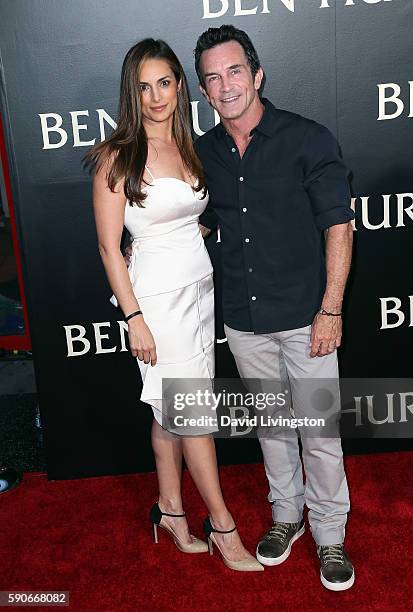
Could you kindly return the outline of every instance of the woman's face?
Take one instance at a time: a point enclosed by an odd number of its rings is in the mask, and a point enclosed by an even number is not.
[[[173,114],[177,105],[177,94],[179,87],[173,72],[168,63],[162,59],[148,59],[143,63],[140,74],[138,86],[144,120],[158,122],[162,122],[169,119]]]

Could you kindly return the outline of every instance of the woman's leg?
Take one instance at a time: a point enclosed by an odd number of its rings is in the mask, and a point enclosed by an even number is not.
[[[170,433],[161,427],[155,418],[152,427],[152,443],[156,464],[159,489],[159,506],[161,511],[173,514],[183,514],[183,509],[181,491],[182,467],[182,441],[180,437]],[[173,530],[182,542],[190,544],[192,541],[190,537],[187,521],[184,517],[176,518],[164,516],[162,519],[162,524],[167,525]]]
[[[233,528],[235,523],[224,501],[219,480],[215,446],[213,436],[182,437],[182,449],[185,460],[191,475],[208,509],[212,524],[214,528],[225,531]],[[236,561],[251,557],[244,547],[236,530],[229,534],[222,534],[214,533],[214,537],[219,544],[226,557],[232,561]]]

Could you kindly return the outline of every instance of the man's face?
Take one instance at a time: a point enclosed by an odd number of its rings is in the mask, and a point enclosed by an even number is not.
[[[213,108],[217,110],[221,118],[229,120],[242,117],[256,98],[263,76],[261,67],[253,78],[244,50],[237,41],[229,41],[216,46],[203,52],[200,59],[200,68],[204,78],[205,88],[199,87]]]

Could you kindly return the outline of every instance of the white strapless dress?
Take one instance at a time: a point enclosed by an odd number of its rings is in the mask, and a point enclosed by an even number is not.
[[[142,208],[126,202],[124,224],[133,238],[131,259],[128,270],[132,286],[145,320],[154,338],[157,351],[157,362],[154,367],[137,359],[143,383],[140,399],[151,405],[156,419],[163,427],[175,433],[192,435],[217,431],[216,427],[202,428],[202,431],[189,431],[181,426],[175,428],[170,420],[170,408],[165,405],[162,386],[162,379],[201,379],[208,382],[211,392],[214,373],[214,304],[213,269],[198,224],[198,219],[208,203],[208,195],[202,199],[202,192],[195,192],[189,184],[175,177],[153,178],[152,183],[145,188],[147,195]],[[192,410],[191,416],[202,416],[202,407]],[[118,305],[115,295],[109,299],[114,306]]]

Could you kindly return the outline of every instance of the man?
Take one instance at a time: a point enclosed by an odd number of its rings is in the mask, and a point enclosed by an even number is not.
[[[211,28],[199,37],[195,51],[195,65],[202,93],[220,116],[221,123],[197,140],[196,149],[205,170],[210,202],[200,221],[206,231],[219,225],[222,239],[223,309],[226,336],[242,379],[280,379],[284,367],[290,379],[338,379],[337,354],[342,332],[341,307],[351,259],[352,237],[350,197],[346,168],[340,159],[337,142],[326,127],[296,114],[277,109],[258,94],[264,75],[256,52],[246,33],[228,25]],[[269,500],[272,504],[273,525],[257,546],[257,559],[265,565],[276,565],[286,560],[293,544],[304,532],[303,505],[308,505],[310,527],[317,546],[322,585],[334,591],[349,589],[354,582],[354,569],[343,546],[349,501],[340,437],[302,437],[306,484],[304,489],[297,436],[260,438],[270,490]],[[292,387],[294,412],[302,409]],[[325,236],[325,259],[322,247],[322,232]]]

